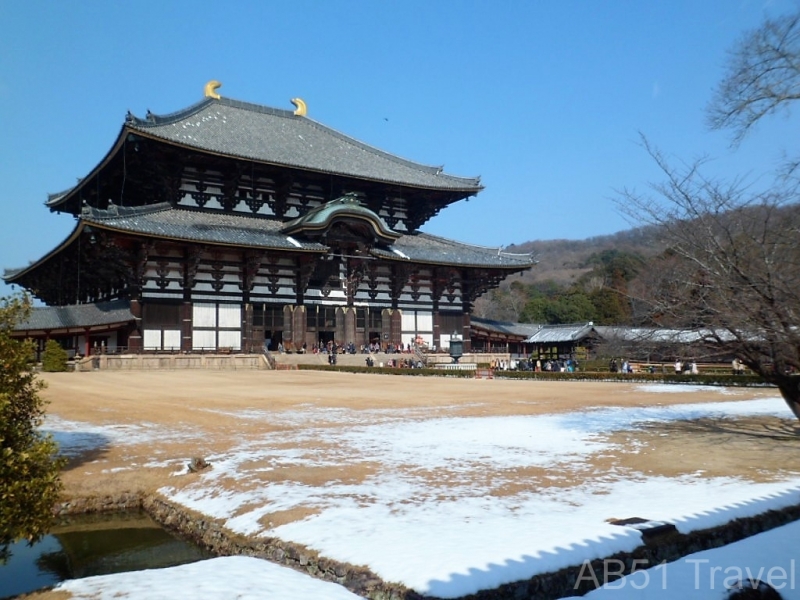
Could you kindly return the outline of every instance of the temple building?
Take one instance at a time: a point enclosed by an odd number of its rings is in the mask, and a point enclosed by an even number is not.
[[[48,196],[47,207],[77,219],[74,231],[50,252],[27,267],[5,271],[4,281],[21,286],[50,307],[58,307],[59,319],[38,315],[22,328],[29,335],[43,339],[64,334],[70,327],[76,350],[83,355],[99,345],[109,351],[259,351],[265,346],[298,349],[326,343],[390,346],[415,342],[445,349],[452,333],[460,334],[469,350],[471,306],[475,299],[510,275],[532,267],[531,257],[465,244],[421,232],[419,228],[448,205],[475,195],[483,189],[479,178],[460,177],[383,152],[312,120],[302,99],[291,100],[297,110],[277,109],[219,97],[217,81],[208,83],[203,101],[169,115],[127,116],[115,141],[94,169],[69,190]]]

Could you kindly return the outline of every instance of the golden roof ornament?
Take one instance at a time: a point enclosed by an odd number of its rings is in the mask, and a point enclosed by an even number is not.
[[[205,84],[204,92],[204,96],[219,100],[221,97],[216,91],[222,84],[218,81],[212,80]]]
[[[299,116],[307,116],[307,105],[300,97],[291,99],[291,103],[296,106],[296,110],[294,111],[294,115]]]

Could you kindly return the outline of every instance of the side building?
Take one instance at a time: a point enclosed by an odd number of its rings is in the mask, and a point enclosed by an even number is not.
[[[475,195],[483,189],[479,179],[459,177],[378,150],[308,118],[303,100],[294,99],[295,112],[221,98],[215,91],[219,84],[211,81],[201,102],[173,114],[138,118],[129,113],[116,140],[97,166],[73,188],[49,197],[47,207],[77,219],[72,233],[49,253],[25,268],[5,270],[4,281],[23,287],[50,307],[93,304],[130,310],[132,322],[99,331],[83,318],[80,333],[70,342],[80,354],[90,354],[96,346],[122,351],[260,351],[263,347],[297,349],[332,343],[387,346],[422,342],[432,348],[446,348],[453,331],[463,336],[466,351],[470,348],[472,302],[507,276],[531,268],[532,257],[461,243],[421,232],[419,228],[448,205]],[[42,338],[55,337],[65,329],[30,327],[25,332]]]

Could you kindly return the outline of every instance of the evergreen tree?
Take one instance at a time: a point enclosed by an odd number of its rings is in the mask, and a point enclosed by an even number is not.
[[[15,324],[27,318],[31,309],[30,299],[24,295],[0,299],[0,561],[7,558],[10,544],[23,538],[32,543],[46,534],[53,521],[52,509],[58,498],[61,488],[59,473],[62,462],[57,456],[57,447],[52,438],[41,433],[38,429],[44,418],[44,402],[39,393],[45,384],[35,376],[31,368],[33,349],[32,342],[13,339],[11,335]]]
[[[59,343],[54,340],[48,340],[45,346],[44,352],[42,356],[42,370],[45,372],[62,372],[67,370],[68,355],[67,351],[63,349]]]

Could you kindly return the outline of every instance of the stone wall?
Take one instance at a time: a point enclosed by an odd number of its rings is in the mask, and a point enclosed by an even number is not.
[[[76,371],[90,371],[95,369],[106,370],[146,370],[169,369],[173,370],[192,369],[246,370],[263,369],[269,369],[270,365],[264,356],[260,354],[127,354],[116,355],[111,354],[86,357],[76,364]]]
[[[321,557],[318,553],[303,546],[275,538],[248,538],[231,533],[215,520],[171,504],[160,498],[150,496],[144,500],[143,507],[154,519],[165,527],[177,531],[202,546],[221,556],[243,555],[263,558],[308,574],[316,578],[341,584],[358,595],[375,600],[416,600],[424,597],[399,585],[386,583],[366,568],[355,566]]]
[[[55,507],[54,512],[59,515],[118,510],[144,509],[155,521],[221,556],[241,555],[262,558],[308,574],[316,578],[341,584],[356,594],[372,600],[436,600],[431,597],[421,595],[400,585],[384,582],[367,568],[331,560],[304,546],[275,538],[250,538],[231,533],[218,521],[173,504],[158,496],[129,493],[117,497],[81,498],[68,500]],[[737,519],[719,527],[682,534],[672,528],[644,537],[646,542],[631,552],[620,553],[590,562],[594,573],[604,573],[603,560],[618,560],[625,564],[624,572],[630,574],[633,564],[655,566],[664,561],[673,561],[693,553],[721,546],[800,519],[800,504],[779,510],[772,510],[753,517]],[[580,596],[592,590],[594,586],[582,572],[590,570],[582,564],[551,573],[543,574],[468,596],[469,600],[515,600],[521,598],[552,600],[566,596]]]

